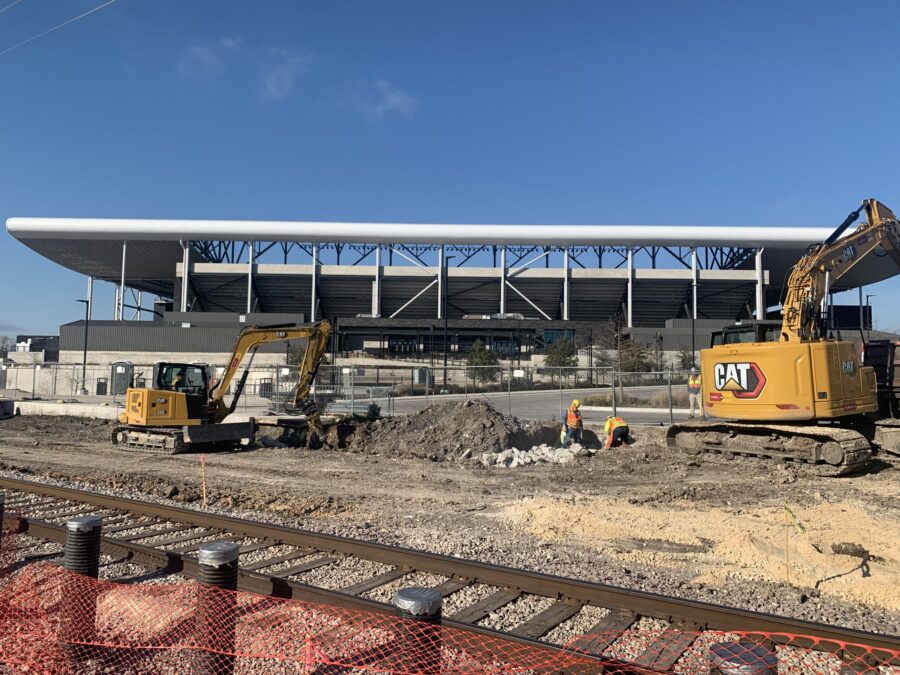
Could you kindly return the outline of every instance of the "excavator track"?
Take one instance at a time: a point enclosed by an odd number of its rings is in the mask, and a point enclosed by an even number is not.
[[[115,426],[111,433],[112,444],[120,448],[130,451],[160,455],[173,455],[190,451],[189,444],[185,443],[183,431],[179,429],[168,429],[164,428],[152,429],[133,428],[126,426]]]
[[[749,457],[781,463],[797,463],[813,469],[819,476],[841,476],[856,473],[864,469],[872,457],[870,442],[862,433],[852,429],[813,425],[783,425],[718,421],[681,422],[671,426],[667,434],[667,446],[692,455],[717,454],[725,458]]]
[[[205,425],[174,427],[146,427],[123,424],[115,426],[110,434],[112,443],[127,450],[162,455],[170,455],[191,452],[205,452],[228,451],[254,443],[256,424],[254,417],[247,422],[223,423]]]

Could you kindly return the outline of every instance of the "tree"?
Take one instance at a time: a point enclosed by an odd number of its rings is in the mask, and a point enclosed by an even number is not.
[[[618,368],[621,372],[646,372],[652,370],[652,362],[650,356],[646,347],[635,343],[631,340],[622,340],[619,345]]]
[[[679,369],[684,370],[691,369],[694,365],[694,352],[688,348],[682,348],[677,354],[677,362]]]
[[[544,366],[551,368],[572,368],[578,366],[578,360],[572,343],[566,338],[560,338],[553,342],[546,348],[545,353]]]
[[[473,379],[483,382],[495,381],[500,372],[499,360],[495,353],[487,349],[485,345],[480,340],[476,340],[473,344],[467,357],[467,365],[473,367]]]
[[[14,338],[8,335],[0,335],[0,358],[7,358],[8,352],[14,349],[15,342]]]

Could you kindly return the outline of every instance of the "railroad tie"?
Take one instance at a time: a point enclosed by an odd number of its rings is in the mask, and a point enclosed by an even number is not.
[[[206,531],[204,532],[197,532],[190,534],[178,535],[150,544],[155,548],[159,548],[164,546],[168,546],[185,542],[189,542],[212,535],[221,534],[220,532],[212,531]],[[178,552],[180,549],[177,547],[171,550]]]
[[[109,528],[105,527],[107,521],[104,521],[104,535],[106,535],[127,530],[148,527],[159,526],[163,525],[165,521],[155,520],[157,519],[152,520],[137,522],[134,521],[134,516],[126,516],[123,518],[121,517],[116,520],[117,524],[114,526]],[[124,520],[128,520],[130,522],[124,522]]]
[[[123,541],[136,541],[166,534],[173,534],[184,531],[189,529],[193,529],[193,526],[182,524],[175,524],[161,527],[150,531],[140,532],[128,535],[116,537],[116,539]]]
[[[570,646],[574,649],[593,655],[600,655],[640,618],[636,613],[625,610],[612,610],[583,636],[572,642]]]
[[[339,560],[342,556],[324,556],[277,572],[275,576],[284,578],[334,563]]]
[[[396,568],[366,580],[342,588],[340,592],[352,595],[359,595],[366,592],[400,578],[406,575],[410,570]]]
[[[537,639],[544,635],[579,612],[583,605],[579,603],[559,601],[517,626],[510,631],[512,634],[533,639]]]
[[[497,591],[473,605],[463,609],[449,617],[451,620],[463,623],[476,623],[486,617],[492,612],[512,602],[521,596],[521,592],[518,590],[502,589]]]
[[[288,561],[302,558],[314,553],[314,549],[302,548],[291,552],[240,566],[243,570],[254,571],[259,570]]]
[[[434,589],[441,593],[442,597],[446,597],[472,584],[472,579],[463,579],[457,578],[455,579],[449,579],[434,587]]]
[[[667,670],[673,666],[696,639],[697,633],[684,631],[674,627],[670,626],[655,638],[635,660],[635,663],[653,670]]]

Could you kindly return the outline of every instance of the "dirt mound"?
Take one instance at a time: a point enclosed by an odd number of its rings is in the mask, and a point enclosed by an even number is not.
[[[337,423],[328,427],[321,446],[328,449],[389,456],[427,458],[436,461],[463,459],[501,451],[511,447],[527,447],[544,442],[553,442],[558,436],[557,428],[533,423],[523,423],[513,417],[506,417],[487,403],[478,401],[462,401],[437,404],[411,415],[380,419]],[[305,432],[282,432],[277,440],[290,446],[316,447],[316,443],[309,443]]]
[[[402,456],[425,457],[434,460],[452,459],[484,452],[498,452],[516,444],[514,438],[524,431],[524,426],[514,418],[507,418],[486,403],[473,401],[438,404],[412,415],[381,420],[361,425],[356,431],[353,445],[361,451]]]

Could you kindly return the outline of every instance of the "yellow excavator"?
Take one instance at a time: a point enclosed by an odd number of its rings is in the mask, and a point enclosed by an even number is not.
[[[288,412],[304,414],[310,431],[320,437],[323,431],[318,406],[311,396],[312,386],[331,333],[331,324],[324,320],[310,325],[292,324],[246,327],[239,335],[227,367],[218,382],[209,380],[206,368],[201,364],[160,362],[154,365],[152,388],[129,388],[126,393],[125,410],[118,417],[119,424],[112,430],[112,443],[131,449],[172,454],[194,450],[230,449],[251,442],[255,435],[255,421],[252,417],[248,422],[226,423],[224,419],[234,411],[245,384],[257,349],[265,343],[295,339],[307,339],[307,345],[300,363],[298,381]],[[250,351],[250,358],[238,383],[230,404],[226,404],[224,398],[244,357]]]
[[[875,372],[871,366],[861,364],[855,343],[831,337],[829,298],[833,285],[853,268],[887,256],[893,264],[891,275],[900,272],[900,223],[893,212],[875,199],[867,199],[824,242],[811,246],[790,273],[780,322],[761,321],[728,327],[713,336],[713,346],[700,352],[702,394],[706,415],[714,420],[681,423],[671,426],[667,437],[668,445],[694,455],[714,452],[730,459],[737,455],[813,465],[819,475],[844,475],[864,469],[874,452],[894,457],[900,444],[900,420],[880,417]],[[866,220],[851,235],[841,237],[865,210]]]

